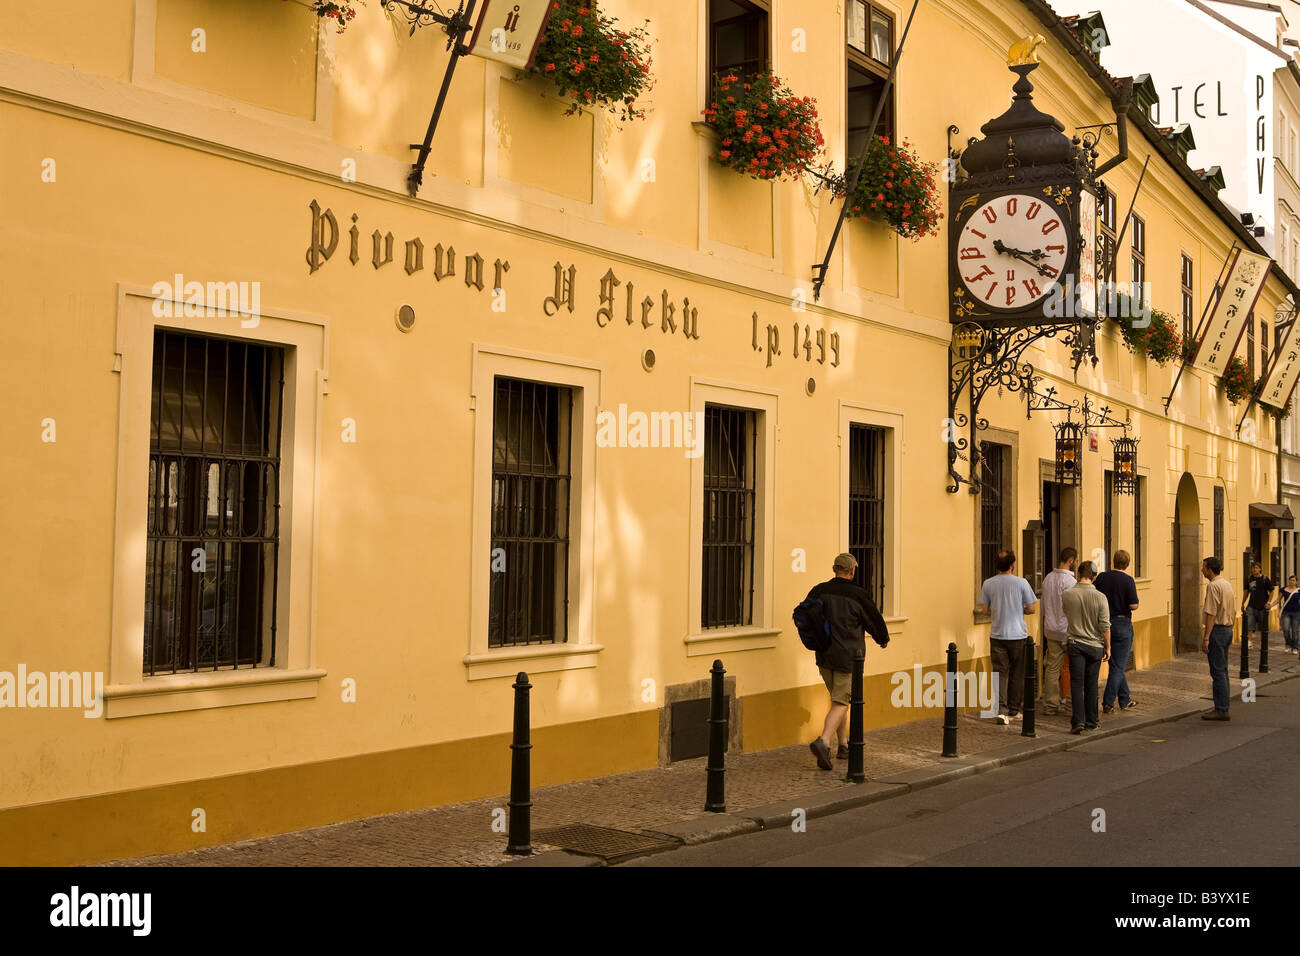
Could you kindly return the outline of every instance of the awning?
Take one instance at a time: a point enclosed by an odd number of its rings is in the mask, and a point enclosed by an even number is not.
[[[1250,503],[1249,508],[1249,528],[1254,529],[1275,529],[1290,530],[1294,528],[1294,519],[1292,513],[1287,505],[1275,503]]]

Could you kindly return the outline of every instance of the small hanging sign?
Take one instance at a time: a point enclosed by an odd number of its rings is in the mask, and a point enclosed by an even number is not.
[[[546,25],[555,6],[552,0],[484,0],[483,7],[468,46],[470,54],[525,70],[531,67],[545,31]]]

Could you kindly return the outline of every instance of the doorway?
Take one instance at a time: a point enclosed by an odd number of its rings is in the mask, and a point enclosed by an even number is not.
[[[1190,474],[1184,473],[1178,486],[1175,519],[1173,526],[1173,617],[1175,649],[1179,652],[1200,650],[1202,627],[1200,615],[1200,566],[1203,556],[1202,552],[1199,501],[1194,480]]]
[[[1077,490],[1074,486],[1065,486],[1052,480],[1042,480],[1042,521],[1045,538],[1042,572],[1044,576],[1056,568],[1060,551],[1067,546],[1072,546],[1082,553],[1078,535],[1078,525],[1076,512]]]

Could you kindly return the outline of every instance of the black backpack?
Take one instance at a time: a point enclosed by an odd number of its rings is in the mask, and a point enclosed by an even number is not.
[[[824,602],[820,597],[809,597],[795,607],[792,617],[801,641],[807,649],[816,652],[822,652],[828,649],[832,642],[829,622],[826,617]]]

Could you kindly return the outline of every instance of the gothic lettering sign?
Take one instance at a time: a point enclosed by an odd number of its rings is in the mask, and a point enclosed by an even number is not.
[[[791,338],[786,340],[793,361],[808,364],[828,365],[838,367],[840,363],[840,336],[838,332],[828,333],[826,329],[814,329],[810,324],[795,322],[791,324]],[[768,323],[760,333],[758,312],[753,312],[752,317],[752,332],[751,347],[754,352],[764,355],[766,359],[766,367],[771,368],[783,354],[782,347],[782,326]]]
[[[531,66],[553,8],[552,0],[484,0],[482,10],[469,43],[469,52],[473,55],[500,62],[512,67],[526,70]]]
[[[1296,329],[1298,322],[1292,321],[1285,338],[1276,351],[1272,367],[1258,400],[1275,408],[1284,409],[1289,404],[1292,393],[1300,376],[1300,347],[1296,342]]]
[[[511,262],[498,258],[489,262],[477,251],[459,256],[453,244],[438,242],[430,248],[420,237],[411,237],[399,243],[393,233],[377,229],[364,236],[357,214],[351,216],[351,227],[344,233],[333,211],[314,200],[310,203],[311,227],[306,257],[310,275],[318,271],[346,245],[348,262],[354,267],[363,262],[377,271],[388,267],[412,276],[425,271],[438,283],[459,276],[465,286],[480,293],[487,291],[493,298],[492,311],[505,311],[505,281]],[[584,289],[583,301],[596,305],[593,317],[598,327],[605,328],[621,318],[621,324],[699,341],[699,312],[688,297],[676,298],[664,287],[645,289],[631,280],[620,279],[610,267],[600,279],[598,295],[594,296],[589,272],[586,286],[582,285],[577,264],[555,261],[553,268],[554,283],[541,298],[540,311],[548,318],[575,314],[579,306],[579,288]],[[834,346],[838,365],[838,336],[834,336]],[[817,341],[821,345],[825,333],[817,332]]]
[[[1198,344],[1192,366],[1217,376],[1222,376],[1243,332],[1262,290],[1272,260],[1267,257],[1237,249],[1228,271],[1227,278],[1209,319],[1204,335]]]

